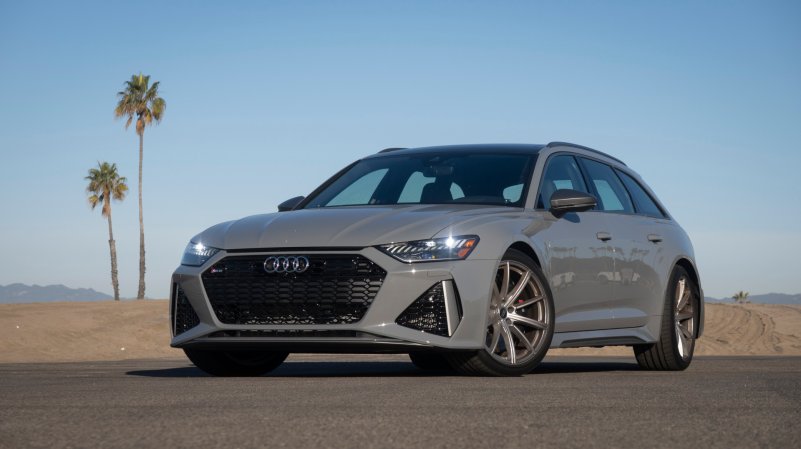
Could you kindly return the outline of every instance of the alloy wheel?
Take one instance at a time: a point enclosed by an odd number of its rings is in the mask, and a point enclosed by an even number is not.
[[[545,342],[548,329],[552,324],[550,320],[549,302],[545,300],[545,290],[538,276],[524,264],[513,260],[503,260],[499,266],[493,286],[485,346],[486,352],[502,363],[515,366],[525,364],[540,353]]]
[[[685,360],[691,356],[691,352],[694,336],[695,313],[691,290],[686,277],[682,276],[678,281],[675,289],[676,293],[674,314],[675,314],[674,324],[679,355]]]

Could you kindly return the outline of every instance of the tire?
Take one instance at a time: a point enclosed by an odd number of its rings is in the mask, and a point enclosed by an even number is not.
[[[634,353],[640,367],[647,370],[670,371],[684,370],[690,365],[694,350],[696,330],[698,326],[699,303],[698,290],[696,285],[683,267],[676,266],[672,272],[666,293],[662,320],[658,342],[652,344],[634,345]]]
[[[430,371],[452,371],[453,369],[449,363],[445,354],[434,352],[410,352],[409,356],[413,364],[420,369]]]
[[[510,248],[503,257],[496,272],[495,283],[489,302],[487,334],[485,340],[485,348],[477,351],[452,353],[446,356],[452,367],[463,374],[486,376],[517,376],[529,373],[540,363],[549,348],[554,330],[554,312],[553,297],[545,277],[539,266],[528,255]],[[521,285],[524,278],[527,283]],[[508,351],[509,345],[514,350]]]
[[[278,367],[288,356],[287,352],[228,351],[201,350],[184,348],[185,354],[196,367],[213,376],[232,377],[239,377],[260,376]]]

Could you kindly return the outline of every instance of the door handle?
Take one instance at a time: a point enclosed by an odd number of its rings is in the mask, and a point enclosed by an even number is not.
[[[607,232],[598,232],[596,235],[596,237],[600,240],[605,242],[611,240],[612,238],[611,234],[610,234]]]
[[[655,234],[649,234],[647,237],[648,240],[653,243],[659,243],[663,241],[663,237],[661,235]]]

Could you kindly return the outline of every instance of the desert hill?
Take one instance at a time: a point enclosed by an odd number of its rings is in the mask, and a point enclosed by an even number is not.
[[[92,289],[82,288],[71,288],[61,284],[44,286],[36,285],[28,285],[19,283],[15,283],[4,286],[0,284],[0,304],[43,302],[99,301],[112,299],[112,296]]]

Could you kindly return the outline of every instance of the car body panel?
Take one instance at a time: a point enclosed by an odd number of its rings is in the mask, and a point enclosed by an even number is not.
[[[342,248],[360,248],[382,244],[430,238],[440,230],[463,222],[497,220],[514,214],[515,209],[503,207],[464,205],[403,205],[381,206],[348,206],[314,209],[306,209],[251,216],[217,225],[191,239],[209,246],[231,250],[270,248],[323,248],[332,246]]]

